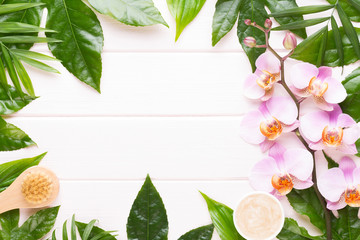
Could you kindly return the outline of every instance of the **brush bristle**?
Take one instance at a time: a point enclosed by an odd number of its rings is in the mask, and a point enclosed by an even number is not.
[[[52,193],[53,189],[53,183],[51,179],[46,174],[42,173],[30,173],[25,176],[22,186],[22,192],[24,196],[26,201],[33,204],[38,204],[46,202],[50,197]]]

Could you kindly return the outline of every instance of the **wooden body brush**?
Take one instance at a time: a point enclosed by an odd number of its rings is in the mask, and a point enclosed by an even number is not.
[[[59,181],[55,174],[51,171],[42,167],[36,166],[28,169],[21,174],[5,191],[0,194],[0,213],[19,208],[41,208],[50,205],[56,198],[58,194],[59,190]]]

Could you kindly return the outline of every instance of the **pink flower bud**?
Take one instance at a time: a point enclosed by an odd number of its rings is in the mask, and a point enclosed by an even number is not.
[[[246,37],[244,40],[244,44],[248,47],[252,48],[256,46],[257,42],[256,44],[256,39],[252,37]]]
[[[250,19],[246,19],[245,21],[244,19],[244,23],[247,25],[251,25],[252,23]]]
[[[272,21],[270,19],[266,19],[265,23],[264,24],[265,28],[266,28],[270,29],[272,25]]]
[[[290,32],[288,32],[288,34],[287,32],[283,41],[283,45],[285,48],[285,49],[289,50],[293,50],[297,45],[297,40],[294,34]]]

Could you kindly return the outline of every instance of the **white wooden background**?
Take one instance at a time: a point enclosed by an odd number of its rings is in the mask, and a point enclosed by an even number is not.
[[[249,171],[255,162],[262,158],[259,147],[246,144],[239,136],[239,125],[243,115],[251,108],[251,103],[243,97],[242,83],[251,70],[248,61],[238,42],[235,28],[215,47],[211,47],[211,24],[215,6],[215,0],[208,0],[198,16],[185,30],[177,43],[174,42],[175,24],[167,8],[165,0],[154,0],[171,29],[160,25],[142,28],[128,27],[107,17],[98,15],[103,27],[105,38],[101,95],[77,80],[58,63],[53,64],[62,74],[48,74],[29,67],[39,99],[8,119],[28,133],[39,146],[28,149],[0,154],[1,162],[33,156],[49,151],[42,163],[56,172],[61,180],[61,192],[56,204],[62,204],[56,226],[59,230],[63,221],[75,213],[78,220],[89,221],[94,218],[99,220],[100,226],[108,230],[119,230],[119,239],[126,239],[126,222],[132,203],[148,172],[162,197],[167,210],[169,222],[169,239],[174,240],[191,229],[210,223],[210,218],[204,201],[198,191],[200,190],[216,200],[224,203],[233,208],[241,196],[251,191],[247,178]],[[307,225],[307,219],[297,215],[291,210],[287,202],[283,201],[287,216],[295,217],[303,225]],[[274,33],[271,42],[276,49],[281,49],[284,33]],[[37,45],[34,49],[50,54],[46,45]],[[300,0],[299,5],[307,4],[305,0]],[[351,71],[352,67],[346,68],[345,74]],[[337,76],[342,78],[338,69]],[[320,4],[325,1],[315,0]],[[214,239],[219,239],[215,233]],[[26,213],[35,211],[22,211]]]

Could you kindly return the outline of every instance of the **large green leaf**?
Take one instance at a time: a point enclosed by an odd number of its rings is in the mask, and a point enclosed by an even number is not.
[[[239,13],[240,6],[241,0],[218,0],[216,4],[216,7],[215,12],[213,17],[212,30],[212,45],[215,46],[221,39],[223,37],[232,29],[238,17]]]
[[[175,19],[176,23],[176,34],[175,41],[178,39],[184,29],[197,15],[200,11],[204,4],[206,0],[167,0],[168,7],[170,11],[170,12]]]
[[[347,96],[346,98],[340,105],[344,113],[349,114],[356,122],[360,122],[360,67],[359,67],[349,74],[342,83],[344,86],[347,92]]]
[[[6,92],[3,88],[0,88],[0,115],[6,115],[11,114],[18,111],[27,105],[32,101],[36,99],[36,98],[29,96],[24,93],[24,97],[22,99],[21,97],[13,86],[8,86],[9,91],[11,98],[11,100],[9,97]]]
[[[47,153],[42,154],[32,158],[27,158],[13,161],[5,163],[0,165],[0,192],[4,191],[20,174],[30,167],[38,165],[43,158],[46,154]]]
[[[96,16],[90,8],[80,0],[42,0],[47,2],[48,16],[47,18],[46,27],[57,31],[57,33],[46,33],[47,37],[50,37],[62,40],[62,43],[50,43],[48,44],[51,51],[55,57],[61,60],[63,65],[80,80],[84,82],[100,92],[100,80],[102,71],[101,54],[103,46],[103,35],[101,26]]]
[[[289,218],[286,218],[285,221],[282,231],[278,234],[277,238],[280,240],[307,240],[311,239],[316,240],[324,240],[327,239],[323,236],[311,236],[305,228],[299,226],[297,222],[293,219]]]
[[[167,23],[166,23],[158,9],[154,5],[153,0],[89,0],[89,2],[97,11],[101,13],[109,16],[125,24],[135,26],[146,26],[158,24],[162,24],[168,27]]]
[[[107,240],[116,240],[116,238],[107,231],[95,226],[93,226],[91,230],[87,236],[88,236],[87,239],[90,240],[100,237],[98,240],[106,239]],[[76,222],[76,225],[79,232],[82,237],[84,234],[86,230],[89,226],[89,224],[78,222]],[[83,239],[81,240],[85,240],[84,237],[81,238]]]
[[[338,2],[347,15],[351,20],[356,22],[360,22],[360,13],[351,3],[350,4],[351,0],[327,0],[329,3],[334,4]],[[358,0],[352,0],[352,1],[357,3],[360,4],[360,1]]]
[[[43,11],[43,6],[39,6],[39,7],[30,8],[12,13],[4,15],[0,15],[0,22],[15,22],[31,24],[39,27]],[[9,4],[26,3],[41,4],[41,0],[5,0],[4,3]],[[8,46],[12,48],[13,47],[25,49],[30,49],[33,45],[33,43],[20,43],[18,44],[9,44]],[[33,36],[37,36],[36,32]]]
[[[233,220],[233,210],[225,205],[214,200],[210,198],[206,195],[203,193],[201,193],[205,200],[207,204],[210,215],[213,223],[221,239],[222,240],[246,240],[241,236],[240,236],[235,227]]]
[[[319,51],[325,32],[321,29],[310,36],[299,44],[295,49],[294,53],[291,57],[295,59],[311,63],[316,65],[318,59]],[[334,39],[333,30],[328,32],[328,37],[329,41],[327,41],[323,62],[323,65],[333,67],[342,66],[337,50],[336,42],[331,40]],[[344,28],[340,26],[339,31],[341,38],[344,51],[344,64],[347,65],[356,62],[358,58],[348,38],[344,32]],[[360,29],[355,27],[358,37],[360,37]]]
[[[213,233],[214,229],[214,225],[212,224],[205,226],[194,229],[181,236],[178,240],[211,240],[212,238]]]
[[[265,3],[266,5],[272,13],[277,12],[278,12],[293,8],[298,7],[295,0],[266,0]],[[275,19],[280,25],[287,24],[292,22],[304,20],[302,16],[292,16],[290,17],[275,17]],[[303,28],[304,29],[300,29],[292,30],[292,32],[305,39],[307,36],[305,29]]]
[[[290,193],[286,195],[290,203],[294,210],[300,214],[308,216],[312,224],[320,229],[324,233],[326,232],[325,215],[320,202],[319,201],[313,188],[309,188],[304,190],[299,190],[293,189]]]
[[[19,149],[27,147],[35,144],[27,134],[20,129],[15,126],[11,124],[6,122],[4,119],[0,118],[0,151],[10,151]]]
[[[360,238],[360,221],[358,217],[358,212],[359,208],[352,208],[348,206],[346,208],[339,210],[338,209],[339,217],[339,218],[332,217],[332,229],[333,239],[336,240],[359,240]]]
[[[168,222],[165,208],[161,198],[154,185],[153,185],[149,176],[147,176],[145,181],[134,202],[129,215],[127,225],[127,234],[129,240],[167,240],[168,228]]]
[[[265,34],[260,30],[252,26],[249,26],[244,23],[244,20],[249,19],[254,22],[262,26],[265,24],[265,20],[269,17],[265,9],[265,0],[242,0],[240,7],[240,13],[238,23],[238,37],[241,44],[243,48],[247,55],[252,67],[253,72],[256,69],[255,64],[256,59],[263,53],[265,52],[266,48],[251,48],[247,47],[244,43],[244,38],[250,36],[256,39],[258,45],[262,45],[266,43],[265,40]]]
[[[55,207],[41,210],[36,213],[27,219],[22,226],[16,229],[11,232],[11,240],[36,240],[40,239],[46,235],[53,227],[55,223],[58,214],[59,206]]]
[[[0,239],[3,240],[11,240],[11,233],[18,228],[19,221],[20,217],[19,209],[16,209],[0,214],[0,222],[2,230],[0,232]]]

